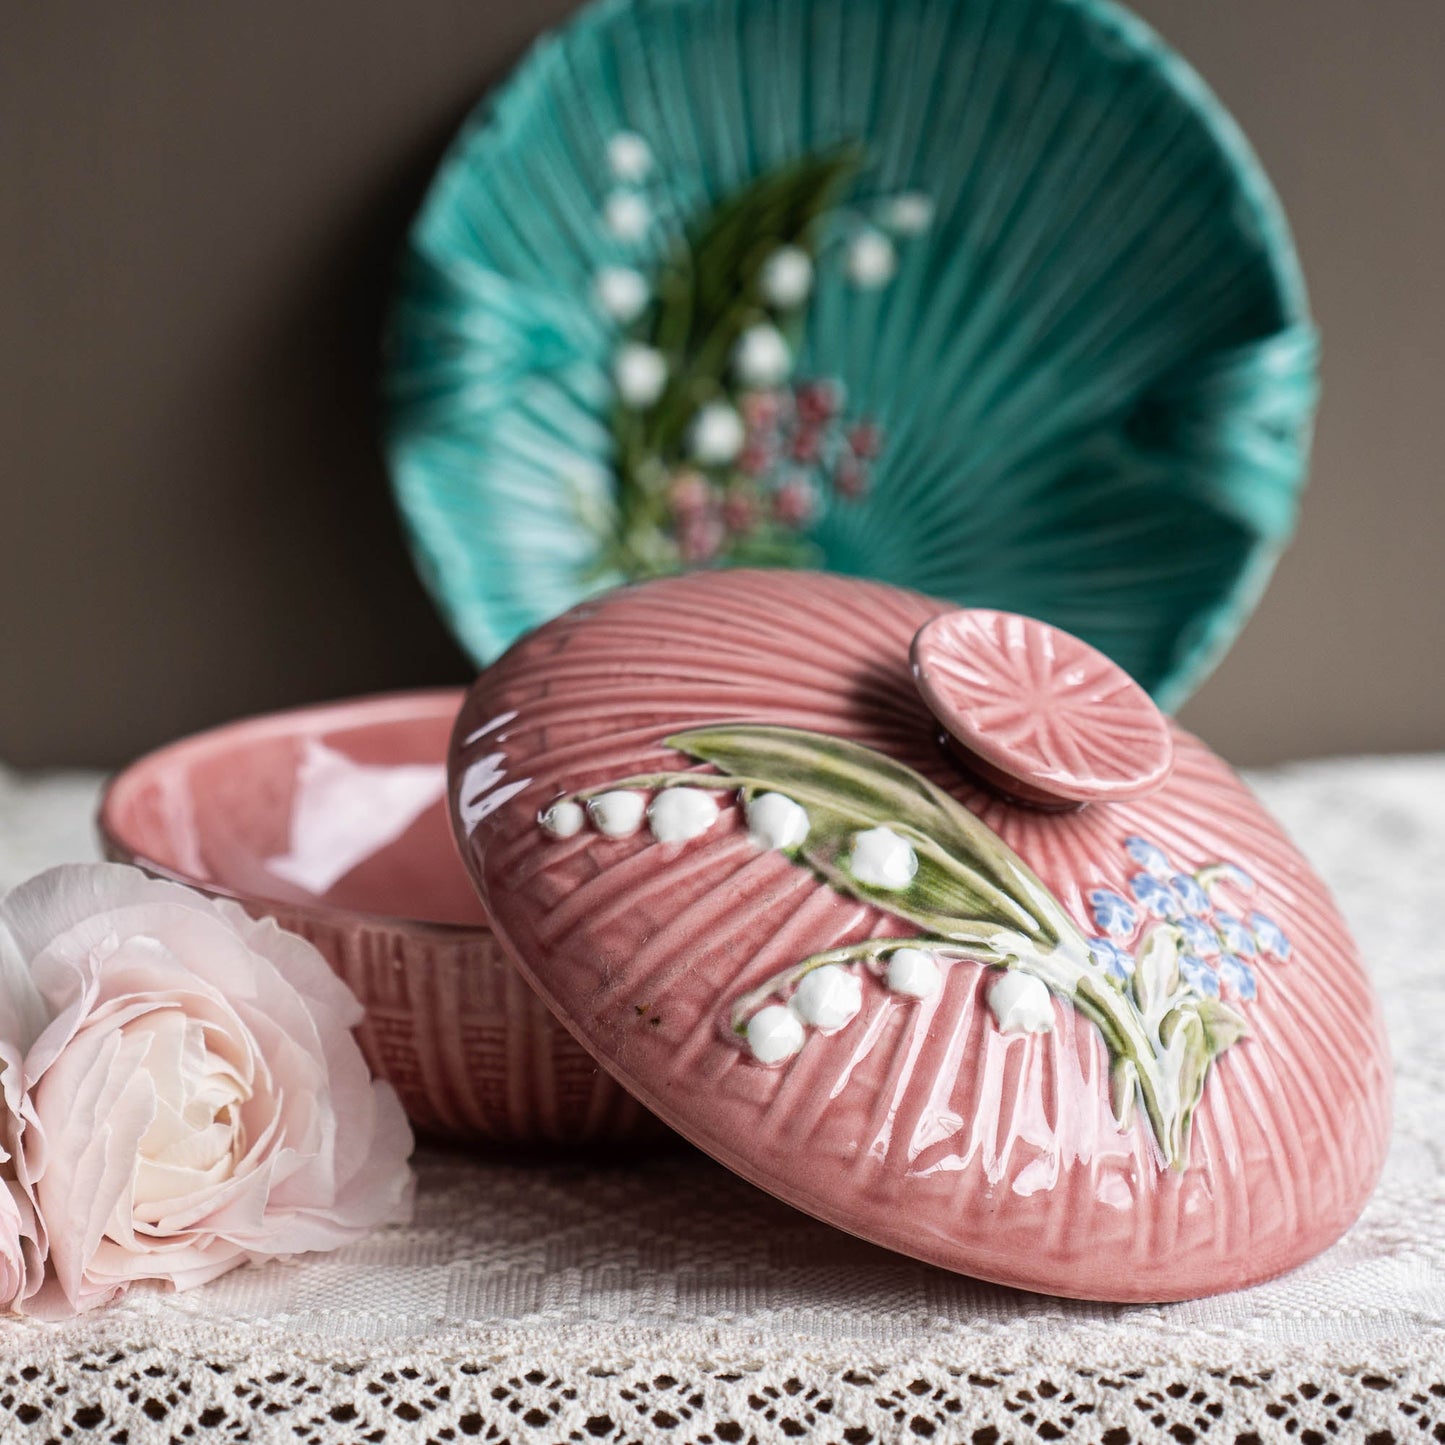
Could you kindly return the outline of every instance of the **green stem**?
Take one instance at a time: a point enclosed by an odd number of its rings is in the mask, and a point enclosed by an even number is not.
[[[802,978],[819,967],[878,961],[902,947],[917,947],[953,961],[970,961],[1023,972],[1041,981],[1052,993],[1070,1000],[1103,1034],[1111,1061],[1111,1079],[1119,1077],[1121,1063],[1131,1067],[1127,1093],[1113,1097],[1113,1105],[1121,1126],[1127,1126],[1129,1105],[1135,1086],[1154,1134],[1171,1166],[1181,1170],[1187,1161],[1187,1116],[1193,1102],[1180,1097],[1179,1062],[1123,994],[1098,979],[1092,966],[1080,964],[1062,949],[1046,954],[1031,947],[1026,939],[1014,934],[1017,948],[999,946],[1009,938],[1005,931],[981,924],[978,942],[923,936],[903,938],[873,938],[816,953],[776,974],[738,999],[730,1010],[729,1023],[733,1033],[742,1036],[752,1015],[768,998],[796,986]]]
[[[607,793],[618,791],[654,791],[674,786],[683,786],[725,791],[739,791],[749,786],[765,787],[766,784],[715,774],[684,772],[661,772],[632,776],[571,794],[571,801],[586,803]]]
[[[767,998],[782,990],[796,985],[804,976],[818,968],[831,964],[846,965],[861,961],[871,961],[899,948],[916,946],[929,942],[915,937],[890,939],[874,937],[855,944],[841,946],[815,954],[775,975],[737,1000],[730,1013],[730,1025],[734,1033],[744,1035],[749,1018]]]
[[[1121,1060],[1132,1064],[1143,1106],[1157,1141],[1171,1166],[1181,1170],[1188,1162],[1187,1112],[1193,1104],[1181,1096],[1182,1053],[1165,1045],[1155,1024],[1146,1020],[1129,998],[1104,980],[1092,964],[1080,963],[1064,948],[1050,955],[1027,954],[1011,965],[1040,979],[1051,991],[1068,999],[1100,1029],[1115,1069]],[[1115,1099],[1116,1118],[1124,1113]]]

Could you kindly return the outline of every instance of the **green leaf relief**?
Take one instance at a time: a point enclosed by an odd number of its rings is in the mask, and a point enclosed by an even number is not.
[[[967,959],[1031,975],[1096,1025],[1110,1056],[1109,1098],[1120,1127],[1128,1127],[1138,1104],[1168,1166],[1181,1170],[1188,1162],[1190,1126],[1214,1059],[1245,1035],[1244,1018],[1218,999],[1201,998],[1180,978],[1181,934],[1173,924],[1159,923],[1145,935],[1130,982],[1116,982],[1093,960],[1088,942],[1062,905],[1020,857],[974,814],[925,777],[870,748],[815,733],[771,725],[727,724],[684,731],[666,738],[667,745],[720,774],[661,773],[623,779],[578,795],[579,802],[613,789],[727,788],[745,803],[763,793],[780,793],[805,809],[808,836],[791,855],[836,891],[884,910],[920,929],[920,935],[847,945],[807,957],[736,1002],[732,1027],[743,1034],[749,1016],[771,997],[788,992],[812,969],[833,965],[885,968],[890,955],[904,948],[924,949],[946,959]],[[849,864],[859,834],[885,828],[912,848],[917,867],[903,887],[886,887],[858,878]]]
[[[1180,981],[1179,957],[1181,950],[1181,937],[1178,929],[1162,924],[1151,931],[1137,958],[1132,988],[1139,1009],[1144,1018],[1162,1018],[1162,1009],[1179,989]]]

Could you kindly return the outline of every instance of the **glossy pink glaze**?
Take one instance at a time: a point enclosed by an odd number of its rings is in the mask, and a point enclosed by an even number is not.
[[[372,1070],[394,1083],[415,1126],[434,1135],[516,1142],[616,1139],[657,1127],[556,1021],[507,959],[493,935],[452,841],[445,811],[445,751],[462,693],[443,691],[380,697],[275,714],[197,735],[142,758],[111,782],[98,819],[107,856],[239,902],[310,939],[361,998],[367,1015],[357,1034]]]
[[[641,585],[582,606],[519,643],[478,681],[461,713],[452,765],[454,825],[501,937],[533,981],[605,1065],[664,1119],[738,1173],[816,1216],[882,1244],[949,1268],[1041,1292],[1120,1301],[1177,1299],[1232,1289],[1288,1270],[1334,1241],[1359,1213],[1382,1165],[1389,1127],[1389,1066],[1377,1003],[1345,927],[1319,880],[1230,769],[1173,724],[1174,772],[1148,797],[1051,813],[1009,804],[978,785],[945,751],[909,668],[910,640],[943,604],[876,584],[813,574],[729,571]],[[721,721],[769,722],[831,734],[879,749],[949,790],[1020,854],[1082,926],[1089,888],[1127,886],[1126,835],[1147,834],[1191,870],[1222,857],[1245,866],[1295,947],[1291,963],[1266,966],[1245,1037],[1216,1062],[1195,1120],[1189,1167],[1168,1170],[1143,1122],[1121,1130],[1109,1109],[1106,1052],[1097,1028],[1055,997],[1052,1034],[1000,1034],[985,1003],[986,970],[972,962],[951,964],[938,995],[914,1003],[866,980],[862,1013],[839,1034],[815,1037],[783,1067],[760,1067],[727,1031],[727,1009],[738,996],[819,949],[900,932],[897,919],[824,887],[807,868],[751,844],[734,806],[701,839],[664,846],[647,836],[549,838],[537,818],[558,796],[642,772],[695,766],[662,744],[669,733]]]
[[[911,654],[916,683],[927,705],[980,775],[1013,797],[1044,806],[1115,801],[1146,795],[1163,784],[1173,763],[1173,746],[1168,722],[1142,688],[1109,658],[1074,636],[1036,620],[993,610],[971,609],[944,613],[924,625],[912,641]]]

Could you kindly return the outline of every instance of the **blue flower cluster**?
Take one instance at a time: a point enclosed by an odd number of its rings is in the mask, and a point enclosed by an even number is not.
[[[1277,922],[1254,910],[1242,918],[1221,908],[1215,895],[1221,883],[1246,894],[1255,887],[1249,876],[1235,865],[1225,862],[1206,866],[1190,873],[1177,869],[1158,845],[1133,835],[1125,840],[1126,851],[1139,869],[1128,881],[1128,895],[1108,888],[1095,888],[1086,895],[1097,936],[1089,940],[1094,961],[1121,983],[1133,975],[1137,950],[1156,923],[1163,922],[1176,926],[1182,937],[1180,973],[1187,986],[1202,997],[1220,997],[1222,993],[1247,1002],[1256,996],[1257,986],[1253,963],[1263,956],[1282,962],[1289,958],[1291,945]]]

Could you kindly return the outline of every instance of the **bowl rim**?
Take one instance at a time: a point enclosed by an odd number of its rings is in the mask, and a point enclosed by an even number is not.
[[[342,722],[398,720],[452,708],[449,723],[453,723],[468,690],[462,687],[440,687],[377,693],[247,715],[176,739],[139,755],[106,779],[95,811],[94,825],[106,857],[156,877],[250,909],[257,908],[280,923],[279,912],[325,926],[349,925],[457,941],[491,932],[486,923],[466,924],[414,918],[317,903],[295,902],[244,893],[217,882],[200,879],[154,858],[125,839],[116,817],[123,795],[151,765],[212,751],[245,739],[294,734],[302,719],[324,724],[330,717]]]

